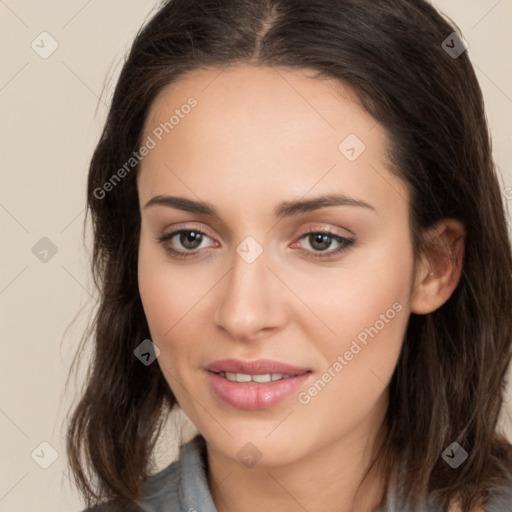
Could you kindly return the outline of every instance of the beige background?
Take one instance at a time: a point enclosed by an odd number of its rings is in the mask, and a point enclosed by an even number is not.
[[[80,510],[83,504],[70,486],[66,471],[62,424],[74,392],[73,382],[66,394],[63,389],[68,367],[89,313],[94,306],[88,272],[88,257],[81,240],[87,168],[123,57],[138,28],[158,3],[153,0],[72,0],[66,1],[0,0],[0,40],[2,51],[0,78],[2,187],[0,191],[0,215],[3,245],[0,280],[0,298],[2,339],[0,409],[0,512],[68,512]],[[511,34],[512,0],[439,0],[434,3],[456,21],[463,31],[485,95],[488,118],[493,132],[495,156],[502,172],[504,195],[512,202],[511,145],[512,93]],[[43,237],[49,238],[58,251],[44,264],[32,252],[33,246]],[[510,387],[501,422],[512,440],[512,393]],[[40,52],[51,48],[50,36],[39,36],[45,30],[58,44],[58,49],[45,60],[30,47],[33,41]],[[167,464],[174,450],[171,445],[162,455],[160,464]],[[53,455],[58,458],[45,470],[39,465],[51,463]],[[184,436],[189,438],[191,431],[186,429]]]

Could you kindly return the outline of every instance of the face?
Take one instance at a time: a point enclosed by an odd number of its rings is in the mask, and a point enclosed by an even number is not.
[[[155,143],[141,163],[137,180],[141,214],[138,278],[140,292],[152,339],[160,351],[157,362],[183,410],[214,449],[235,462],[250,457],[259,464],[285,464],[345,441],[365,438],[375,431],[387,407],[387,387],[397,362],[409,314],[414,268],[406,185],[387,169],[385,132],[357,103],[348,90],[335,81],[314,79],[305,72],[241,66],[227,70],[195,70],[162,91],[151,106],[141,140]]]

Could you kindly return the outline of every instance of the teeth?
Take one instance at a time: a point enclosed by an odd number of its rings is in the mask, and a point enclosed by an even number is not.
[[[271,382],[271,374],[267,374],[263,375],[256,375],[252,376],[252,379],[254,382],[263,383]]]
[[[219,374],[229,380],[233,382],[237,382],[242,383],[247,382],[266,383],[283,379],[291,377],[288,375],[277,373],[258,375],[241,374],[228,372],[220,372]]]

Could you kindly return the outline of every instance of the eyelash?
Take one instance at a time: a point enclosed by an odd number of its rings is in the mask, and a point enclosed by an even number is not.
[[[331,259],[335,256],[349,250],[355,243],[354,239],[343,237],[327,230],[319,229],[310,229],[301,235],[299,240],[314,234],[326,235],[338,242],[341,245],[337,249],[329,251],[315,251],[303,250],[300,252],[307,252],[309,257],[326,260]],[[193,251],[177,251],[165,243],[178,234],[192,232],[210,238],[205,232],[199,229],[181,229],[171,233],[162,235],[157,237],[157,241],[163,245],[165,250],[174,258],[179,259],[185,259],[197,255],[201,250],[201,249]]]

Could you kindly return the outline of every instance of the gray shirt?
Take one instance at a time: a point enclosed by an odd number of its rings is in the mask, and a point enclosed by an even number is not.
[[[182,447],[180,459],[147,480],[144,485],[143,490],[145,498],[141,509],[145,512],[217,512],[207,482],[206,465],[206,447],[204,438],[199,435]],[[512,512],[512,481],[509,485],[496,488],[487,502],[485,508],[485,512]],[[400,512],[395,503],[394,495],[390,493],[387,502],[375,512]],[[424,512],[440,512],[431,504],[424,504]],[[98,512],[101,510],[93,508],[83,512]]]

